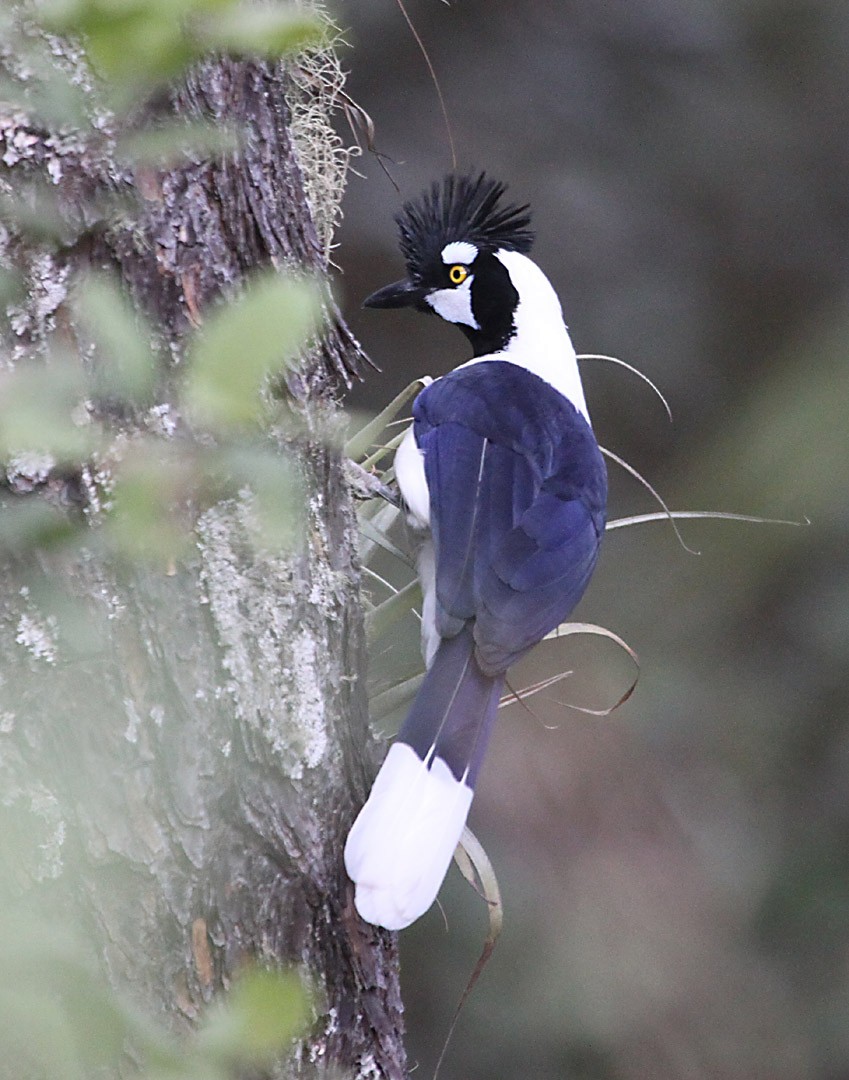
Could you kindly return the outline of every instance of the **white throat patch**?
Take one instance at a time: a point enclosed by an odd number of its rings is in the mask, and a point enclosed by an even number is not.
[[[468,326],[474,329],[479,329],[479,325],[475,319],[472,311],[471,292],[471,285],[475,276],[471,275],[459,286],[452,288],[439,289],[425,296],[425,301],[440,317],[449,322]]]

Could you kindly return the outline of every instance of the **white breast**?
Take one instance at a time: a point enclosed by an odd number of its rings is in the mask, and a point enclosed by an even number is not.
[[[409,510],[412,519],[411,523],[421,528],[429,528],[430,518],[430,505],[428,488],[425,476],[423,456],[415,441],[413,426],[411,426],[398,448],[394,460],[396,478],[403,498]]]

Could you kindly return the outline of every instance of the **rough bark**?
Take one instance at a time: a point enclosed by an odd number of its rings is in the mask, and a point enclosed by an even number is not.
[[[180,1028],[250,959],[295,963],[310,977],[317,993],[317,1018],[310,1035],[279,1071],[287,1077],[343,1069],[346,1075],[395,1078],[405,1075],[395,941],[357,920],[341,861],[342,838],[363,795],[374,763],[362,682],[363,650],[355,519],[339,453],[324,436],[334,422],[333,385],[359,368],[360,350],[333,312],[330,329],[290,386],[309,432],[287,442],[308,491],[306,545],[288,554],[261,554],[250,541],[249,504],[237,499],[207,509],[197,524],[196,554],[170,567],[117,562],[95,545],[6,555],[0,576],[0,815],[37,837],[28,859],[0,869],[0,896],[85,926],[104,977]],[[137,303],[150,315],[175,359],[186,331],[203,319],[203,308],[261,265],[326,270],[326,239],[319,239],[286,99],[288,76],[283,67],[224,59],[204,65],[166,108],[235,123],[244,136],[243,150],[222,160],[129,174],[116,160],[108,121],[88,135],[41,132],[21,113],[1,118],[5,183],[18,187],[34,176],[49,180],[75,230],[61,250],[27,245],[10,231],[3,236],[5,259],[25,268],[31,291],[13,317],[13,359],[57,333],[75,334],[65,301],[73,271],[89,264],[116,266]],[[41,498],[94,512],[97,488],[91,467],[72,477],[27,460],[7,465],[2,503]],[[145,431],[187,433],[166,390],[157,409],[113,423],[124,439]],[[141,197],[119,222],[97,220],[91,196],[132,191]]]

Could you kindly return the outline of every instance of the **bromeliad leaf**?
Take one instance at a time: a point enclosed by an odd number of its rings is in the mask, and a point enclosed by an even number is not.
[[[578,711],[597,716],[604,717],[609,715],[630,698],[636,687],[639,680],[640,668],[638,656],[623,638],[605,627],[594,624],[581,622],[564,622],[547,634],[543,640],[555,639],[575,635],[588,635],[604,637],[614,642],[629,656],[635,668],[634,678],[626,690],[613,705],[603,709],[593,709],[581,706],[567,705]]]
[[[355,433],[347,442],[344,449],[345,456],[359,462],[376,444],[378,439],[403,406],[432,380],[427,377],[421,377],[408,384],[380,413]],[[389,450],[388,445],[383,451]]]
[[[370,715],[373,722],[379,721],[406,706],[412,701],[424,681],[424,673],[421,672],[411,677],[407,678],[371,697],[369,703]]]
[[[422,595],[420,582],[416,579],[409,583],[400,590],[367,613],[365,620],[368,641],[373,642],[397,622],[409,613],[411,609],[421,604]]]

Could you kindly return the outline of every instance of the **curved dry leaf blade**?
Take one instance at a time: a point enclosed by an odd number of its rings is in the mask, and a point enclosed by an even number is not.
[[[339,90],[338,94],[343,106],[344,113],[350,127],[351,132],[359,148],[359,137],[361,133],[365,136],[367,150],[376,153],[375,141],[376,137],[376,128],[372,118],[365,108],[361,105],[344,90]]]
[[[710,511],[671,511],[669,512],[656,512],[625,517],[608,521],[606,527],[609,531],[634,525],[667,520],[670,517],[677,519],[708,519],[725,520],[761,524],[798,526],[809,525],[810,521],[806,518],[802,521],[797,521],[781,519],[774,519],[728,512]]]
[[[609,362],[624,368],[646,383],[660,400],[667,414],[669,421],[673,421],[672,411],[664,395],[653,381],[636,367],[621,359],[613,356],[602,354],[577,354],[577,360],[597,360]]]
[[[407,24],[425,61],[429,74],[437,95],[444,123],[452,161],[452,169],[457,170],[457,160],[456,149],[448,113],[442,90],[430,57],[422,39],[415,26],[402,0],[395,1]]]
[[[564,622],[548,633],[542,640],[554,639],[582,634],[604,637],[614,642],[622,648],[638,666],[638,658],[636,653],[626,641],[614,632],[605,627],[595,624],[580,622]]]
[[[509,693],[502,695],[497,708],[502,709],[513,703],[518,703],[533,715],[532,711],[525,703],[527,699],[573,675],[574,671],[564,671],[523,688],[517,691],[507,683]]]
[[[599,446],[601,453],[616,463],[641,483],[663,509],[665,517],[669,520],[682,547],[689,553],[700,556],[701,552],[691,548],[687,545],[676,523],[674,516],[663,499],[651,484],[632,466],[623,459],[607,448]]]
[[[624,693],[611,707],[601,710],[597,710],[564,702],[559,703],[567,707],[590,715],[602,717],[608,716],[630,698],[637,686],[640,674],[640,666],[639,659],[636,653],[626,641],[614,632],[596,624],[573,622],[561,623],[542,640],[554,639],[582,634],[604,637],[612,641],[625,651],[635,666],[636,672],[633,680]]]
[[[398,590],[389,581],[367,566],[363,566],[362,571],[364,574],[386,589],[389,593],[394,595]]]
[[[489,960],[503,927],[503,907],[500,890],[495,872],[485,850],[469,828],[465,826],[454,857],[458,867],[466,880],[487,903],[489,915],[489,932],[482,949],[481,953],[457,1005],[435,1068],[433,1080],[436,1080],[460,1015],[472,991]]]
[[[588,715],[601,718],[605,718],[609,716],[614,712],[631,697],[637,685],[639,676],[637,674],[626,690],[614,704],[608,707],[601,709],[595,709],[585,706],[580,706],[573,703],[557,701],[557,703],[572,710]]]

